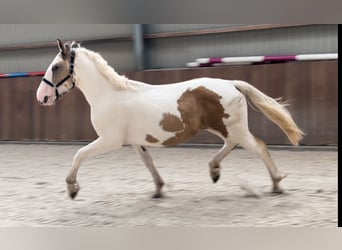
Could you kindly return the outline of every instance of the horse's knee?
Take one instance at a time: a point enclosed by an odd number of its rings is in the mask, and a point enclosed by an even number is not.
[[[74,156],[73,161],[74,164],[80,164],[84,157],[86,152],[83,147],[82,149],[81,147],[81,150],[80,148]]]

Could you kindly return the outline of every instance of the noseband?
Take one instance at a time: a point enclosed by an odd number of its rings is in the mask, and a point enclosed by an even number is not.
[[[69,74],[60,81],[58,83],[54,83],[45,78],[42,79],[43,81],[44,82],[55,89],[55,93],[56,99],[57,101],[61,96],[58,91],[58,87],[64,84],[69,78],[73,77],[74,69],[75,51],[73,50],[71,50],[71,58],[70,63]],[[72,86],[66,92],[62,93],[62,95],[69,91],[75,87],[75,83],[76,82],[72,81]]]

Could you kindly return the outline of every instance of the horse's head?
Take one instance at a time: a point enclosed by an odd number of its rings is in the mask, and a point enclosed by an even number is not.
[[[69,91],[75,86],[74,77],[74,71],[75,49],[81,46],[77,42],[62,43],[61,40],[57,39],[57,43],[60,51],[52,62],[49,66],[37,90],[36,96],[39,103],[48,106],[54,104],[61,96]]]

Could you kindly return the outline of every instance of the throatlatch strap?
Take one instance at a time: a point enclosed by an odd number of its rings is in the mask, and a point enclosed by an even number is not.
[[[71,59],[69,72],[71,76],[72,75],[74,71],[74,64],[75,56],[75,52],[73,49],[71,52]]]

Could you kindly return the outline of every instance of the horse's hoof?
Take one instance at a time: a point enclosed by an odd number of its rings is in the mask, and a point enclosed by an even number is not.
[[[69,194],[71,199],[73,199],[71,200],[75,199],[76,195],[77,197],[78,191],[74,192]]]
[[[219,180],[220,176],[220,165],[214,162],[215,163],[209,163],[210,176],[211,176],[213,183],[215,183]]]
[[[273,180],[273,184],[272,193],[275,194],[280,194],[284,193],[284,190],[279,186],[279,182],[283,179],[287,177],[288,174],[283,174],[281,175],[277,178]]]
[[[284,192],[284,190],[279,187],[273,187],[272,192],[271,193],[276,195],[279,194],[283,194]]]
[[[75,198],[77,195],[80,189],[80,188],[77,182],[71,184],[67,183],[68,192],[71,199],[75,199]]]
[[[161,193],[156,193],[153,195],[152,196],[153,199],[158,199],[163,197],[163,194]]]
[[[221,175],[217,175],[213,177],[212,176],[213,183],[215,183],[219,180],[220,176]]]
[[[272,190],[272,194],[279,195],[279,194],[283,194],[285,192],[282,190]]]

